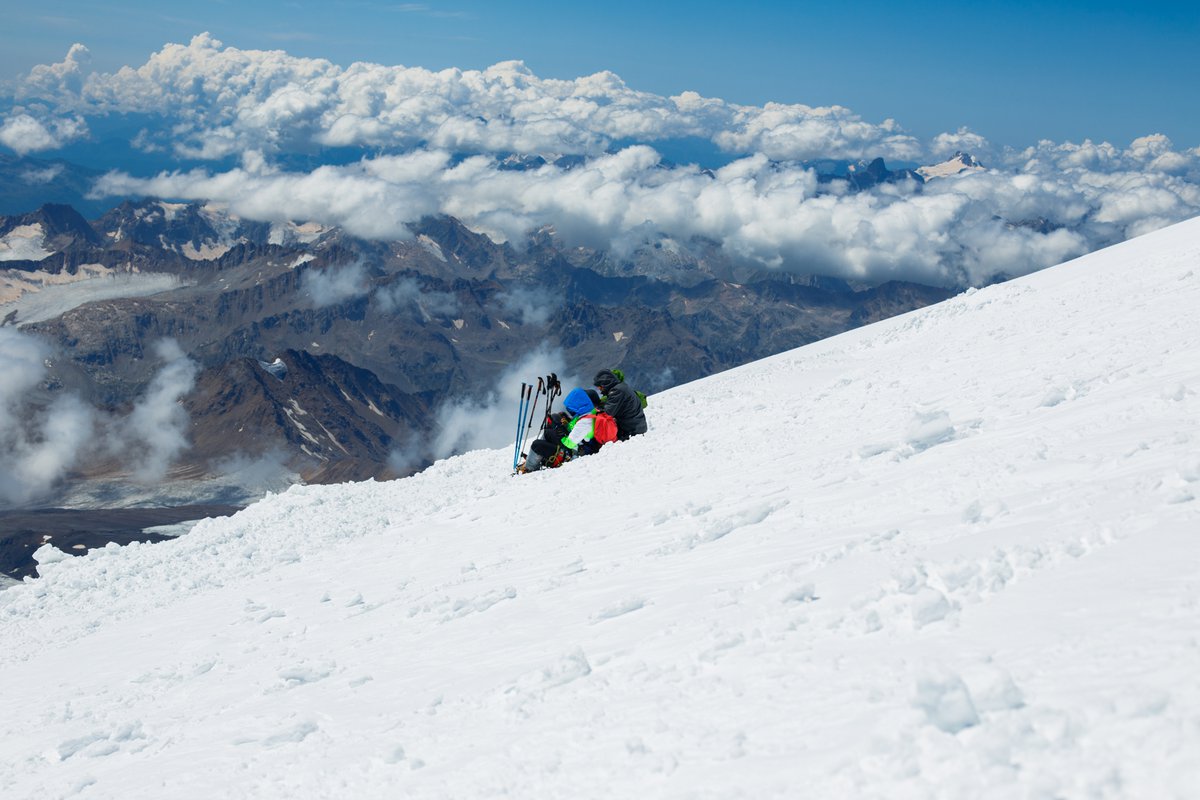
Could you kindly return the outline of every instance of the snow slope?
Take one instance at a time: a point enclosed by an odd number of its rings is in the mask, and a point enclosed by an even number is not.
[[[1200,789],[1200,219],[1194,220],[1019,280],[996,286],[654,396],[651,433],[556,471],[509,478],[510,450],[469,452],[400,482],[294,488],[165,544],[106,549],[44,565],[44,577],[0,593],[0,796],[126,798],[757,797],[1197,797]]]
[[[39,261],[54,254],[45,248],[45,228],[39,223],[29,225],[17,226],[4,235],[0,237],[0,261],[22,260]]]

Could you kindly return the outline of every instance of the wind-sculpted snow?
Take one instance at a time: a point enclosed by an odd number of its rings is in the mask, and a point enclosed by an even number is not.
[[[76,559],[42,548],[42,577],[0,593],[0,684],[12,688],[0,726],[0,788],[6,796],[439,797],[1191,797],[1200,783],[1200,580],[1200,321],[1200,221],[1192,221],[1070,263],[652,396],[649,433],[553,471],[509,477],[510,451],[471,451],[400,482],[293,488],[167,543],[102,549]]]

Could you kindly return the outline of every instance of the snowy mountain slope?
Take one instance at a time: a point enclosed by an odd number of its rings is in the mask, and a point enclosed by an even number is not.
[[[1200,786],[1200,279],[1200,219],[1071,262],[654,396],[651,433],[555,471],[509,478],[510,451],[473,451],[400,482],[294,488],[169,543],[105,550],[44,564],[44,577],[0,593],[0,679],[7,713],[0,721],[0,794],[6,797],[418,797],[1193,797]]]
[[[0,237],[0,261],[26,260],[33,261],[39,261],[53,254],[45,248],[45,231],[41,226],[36,224],[16,227]]]

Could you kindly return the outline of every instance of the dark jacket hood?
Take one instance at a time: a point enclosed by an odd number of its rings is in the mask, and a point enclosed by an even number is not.
[[[606,391],[620,382],[616,376],[611,370],[603,369],[597,373],[593,380],[594,385]]]

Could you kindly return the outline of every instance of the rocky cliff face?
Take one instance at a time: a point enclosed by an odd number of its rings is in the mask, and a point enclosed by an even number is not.
[[[903,283],[856,290],[841,281],[768,272],[732,263],[713,242],[649,240],[626,256],[559,245],[552,230],[537,231],[519,250],[471,231],[451,217],[425,219],[404,242],[365,241],[317,225],[248,223],[208,207],[148,200],[121,206],[90,224],[69,209],[49,206],[36,213],[47,258],[3,263],[5,274],[23,276],[22,291],[50,295],[70,285],[60,313],[32,318],[21,303],[0,305],[0,319],[53,344],[58,353],[44,386],[49,392],[73,392],[115,414],[135,403],[160,369],[152,353],[157,341],[173,339],[200,370],[194,386],[182,401],[190,422],[185,472],[198,475],[231,456],[271,453],[311,481],[382,477],[422,461],[420,443],[435,434],[437,409],[446,400],[482,396],[506,368],[543,344],[562,349],[565,371],[589,377],[599,366],[621,367],[641,389],[653,392],[945,298],[948,291]],[[0,232],[34,224],[27,216],[0,219]],[[154,283],[152,294],[138,289],[150,275],[170,276],[170,284]],[[113,275],[131,275],[130,290],[113,292]]]
[[[96,226],[110,246],[123,249],[133,245],[140,245],[154,250],[177,254],[194,261],[218,259],[236,246],[249,244],[260,245],[268,243],[271,227],[268,223],[250,222],[237,219],[216,209],[192,203],[169,203],[161,201],[145,201],[138,203],[127,201],[105,214],[96,221]]]
[[[393,477],[405,470],[392,457],[411,431],[421,430],[430,416],[432,397],[405,393],[379,380],[374,374],[332,355],[314,355],[306,351],[288,350],[270,363],[243,356],[201,373],[195,388],[183,401],[190,421],[189,436],[194,445],[184,457],[202,467],[234,455],[255,458],[285,452],[307,480],[317,482],[344,477]]]

